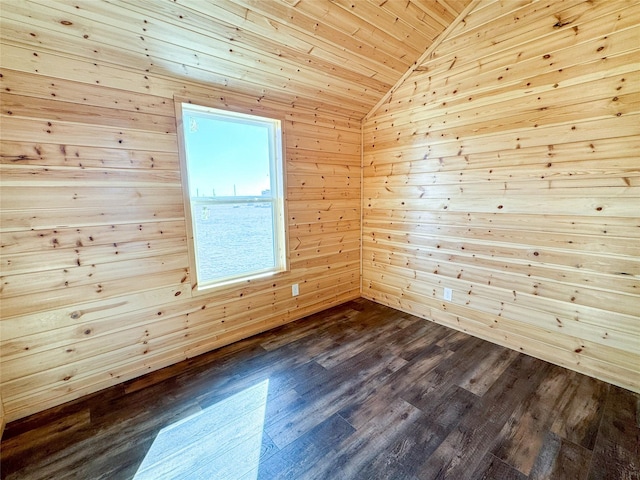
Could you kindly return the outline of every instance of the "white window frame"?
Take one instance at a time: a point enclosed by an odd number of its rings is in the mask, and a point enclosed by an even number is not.
[[[187,231],[191,286],[194,293],[201,293],[217,288],[269,277],[289,270],[286,200],[285,195],[286,189],[285,176],[283,119],[273,115],[257,114],[241,109],[229,110],[199,99],[194,100],[175,97],[175,103],[178,145]],[[270,142],[270,176],[271,188],[270,197],[240,197],[216,199],[212,198],[204,199],[196,197],[192,198],[190,193],[188,153],[184,136],[184,119],[190,110],[198,114],[210,115],[218,119],[227,118],[231,121],[250,124],[270,125],[271,137]],[[275,263],[274,267],[216,279],[211,281],[203,281],[199,278],[198,255],[196,227],[192,214],[196,205],[240,204],[244,203],[269,203],[272,208],[273,247]]]

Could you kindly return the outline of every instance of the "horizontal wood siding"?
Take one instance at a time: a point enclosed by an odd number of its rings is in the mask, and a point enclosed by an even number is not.
[[[342,115],[253,97],[192,82],[183,82],[140,71],[124,62],[117,68],[76,55],[48,53],[16,41],[2,46],[2,84],[1,139],[2,311],[0,352],[2,359],[2,398],[9,421],[98,390],[354,298],[359,298],[361,121]],[[220,107],[247,107],[259,114],[275,114],[285,119],[290,255],[291,272],[202,295],[192,295],[173,103],[173,95],[205,97]],[[291,297],[292,283],[300,284],[300,296]],[[47,34],[34,23],[34,34]]]
[[[633,1],[500,2],[482,1],[364,123],[363,238],[363,296],[633,390],[640,391],[640,72],[640,5]],[[452,302],[443,301],[444,288],[452,289]]]
[[[93,0],[25,0],[4,2],[0,34],[8,43],[1,55],[23,64],[45,61],[48,65],[39,72],[70,81],[81,71],[92,81],[145,94],[162,89],[165,95],[175,93],[182,79],[225,88],[270,100],[362,118],[464,8],[469,0],[408,0],[404,2],[307,0],[290,2],[256,0],[177,0],[173,1],[139,0],[132,2],[100,2]],[[38,59],[24,54],[23,49],[37,50]],[[60,53],[70,62],[57,63],[52,60]],[[92,63],[85,65],[79,59],[89,59]],[[158,82],[159,76],[171,81]],[[145,114],[137,112],[138,119]]]
[[[2,437],[6,424],[6,419],[5,415],[1,392],[0,394],[0,438]]]

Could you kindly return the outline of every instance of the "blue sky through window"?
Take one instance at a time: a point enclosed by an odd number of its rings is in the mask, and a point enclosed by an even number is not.
[[[269,166],[269,142],[271,134],[267,126],[240,120],[222,119],[187,111],[184,120],[184,131],[189,167],[189,184],[191,197],[228,196],[260,196],[263,190],[270,189]]]

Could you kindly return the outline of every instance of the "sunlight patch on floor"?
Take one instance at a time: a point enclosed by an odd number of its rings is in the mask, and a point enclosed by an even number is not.
[[[134,480],[185,479],[231,479],[256,480],[261,449],[269,381],[267,379],[209,407],[198,413],[166,427],[160,431],[135,475]]]

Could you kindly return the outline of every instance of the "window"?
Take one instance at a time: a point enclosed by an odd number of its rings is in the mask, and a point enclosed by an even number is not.
[[[285,226],[281,120],[233,112],[180,102],[181,127],[179,132],[182,154],[183,182],[188,220],[192,229],[193,239],[190,252],[192,274],[199,289],[260,277],[286,270]]]

